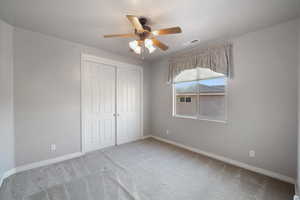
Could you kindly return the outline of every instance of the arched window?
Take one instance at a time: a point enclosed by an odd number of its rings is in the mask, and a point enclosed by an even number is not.
[[[193,81],[200,80],[209,79],[221,77],[225,77],[225,75],[224,74],[215,72],[210,69],[206,68],[192,68],[194,69],[190,69],[182,71],[182,72],[175,77],[173,82],[175,83],[182,82]]]

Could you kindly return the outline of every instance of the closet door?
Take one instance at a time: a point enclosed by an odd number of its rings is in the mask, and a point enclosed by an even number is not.
[[[116,101],[115,103],[116,95],[115,97],[116,89],[116,67],[100,63],[88,61],[85,61],[83,65],[82,90],[82,114],[83,138],[84,142],[83,147],[85,152],[94,150],[109,146],[115,145],[115,129],[116,123],[115,115]]]
[[[142,124],[141,126],[142,118],[142,108],[141,110],[142,102],[142,94],[141,90],[142,80],[142,73],[141,69],[137,68],[128,68],[124,67],[124,68],[120,67],[117,71],[117,132],[117,144],[119,144],[135,140],[142,136]]]

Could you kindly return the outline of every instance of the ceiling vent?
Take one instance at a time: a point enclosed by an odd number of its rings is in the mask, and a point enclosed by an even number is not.
[[[184,43],[183,42],[183,46],[187,46],[194,45],[200,41],[197,39],[195,39]]]

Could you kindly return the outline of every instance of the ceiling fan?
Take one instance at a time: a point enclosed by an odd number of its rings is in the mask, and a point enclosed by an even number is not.
[[[134,33],[120,34],[116,34],[104,35],[104,38],[112,38],[116,37],[127,38],[136,38],[136,40],[129,42],[129,46],[131,50],[135,52],[136,54],[140,54],[143,56],[147,50],[150,54],[155,51],[156,47],[160,48],[161,50],[166,51],[169,47],[165,44],[154,37],[156,36],[181,33],[182,31],[180,27],[174,27],[152,31],[151,27],[147,25],[146,25],[148,20],[144,17],[139,17],[132,15],[126,15],[127,18],[131,23],[134,29]]]

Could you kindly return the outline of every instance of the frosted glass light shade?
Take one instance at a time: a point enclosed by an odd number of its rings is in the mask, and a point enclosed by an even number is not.
[[[156,48],[153,46],[153,41],[150,39],[146,39],[145,42],[145,46],[149,51],[150,54],[155,51]]]
[[[138,41],[136,40],[129,42],[129,47],[137,54],[141,54],[142,50],[142,48],[145,48],[145,46],[148,50],[150,54],[155,51],[156,48],[153,45],[153,41],[150,39],[145,39],[143,46],[143,47],[140,46]]]
[[[138,41],[134,40],[134,41],[129,42],[129,47],[137,54],[141,54],[141,47],[139,45]]]
[[[135,53],[137,54],[141,54],[141,47],[139,46],[137,46],[134,50]]]
[[[129,42],[129,47],[133,50],[135,50],[138,46],[138,41],[134,40],[134,41]]]

